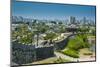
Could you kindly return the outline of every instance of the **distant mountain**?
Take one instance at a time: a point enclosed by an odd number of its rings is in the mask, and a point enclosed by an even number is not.
[[[12,16],[12,23],[20,23],[33,22],[34,20],[35,19],[25,18],[21,17],[23,16]]]

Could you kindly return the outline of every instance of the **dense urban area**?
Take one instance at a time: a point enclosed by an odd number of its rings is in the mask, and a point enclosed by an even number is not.
[[[90,61],[95,61],[95,45],[96,29],[95,20],[89,19],[86,17],[80,18],[82,19],[77,19],[77,17],[71,16],[65,20],[61,20],[57,19],[53,20],[49,20],[43,19],[44,20],[36,19],[25,18],[21,16],[12,16],[12,25],[11,23],[12,29],[11,35],[12,49],[12,64],[19,64],[23,65],[34,64],[40,64],[57,63],[73,62]]]

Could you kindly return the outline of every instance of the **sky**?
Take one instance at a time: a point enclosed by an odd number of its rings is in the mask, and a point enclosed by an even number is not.
[[[95,20],[95,6],[86,6],[78,5],[64,4],[54,4],[46,3],[32,2],[17,1],[13,1],[12,6],[12,15],[15,16],[21,16],[27,18],[42,19],[54,20],[55,19],[65,20],[69,18],[70,16],[74,16],[78,19],[82,19],[84,17],[88,17],[86,18]]]

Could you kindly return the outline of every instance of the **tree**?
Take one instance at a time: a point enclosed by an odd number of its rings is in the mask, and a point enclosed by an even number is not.
[[[53,40],[57,35],[54,33],[47,33],[47,35],[43,38],[46,40]]]
[[[33,41],[32,37],[34,36],[34,33],[32,32],[28,29],[28,25],[26,24],[22,24],[18,26],[17,31],[15,31],[13,32],[13,36],[15,36],[17,40],[21,43],[27,44],[31,44]],[[18,39],[18,37],[19,37],[19,38]]]
[[[54,21],[51,21],[51,23],[56,24],[58,24]]]
[[[61,21],[57,24],[62,25],[63,23]]]

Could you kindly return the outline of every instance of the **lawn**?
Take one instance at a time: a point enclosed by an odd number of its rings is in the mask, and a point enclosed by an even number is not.
[[[79,58],[79,54],[78,51],[71,49],[67,49],[69,50],[63,50],[62,53],[69,56],[76,58]]]

